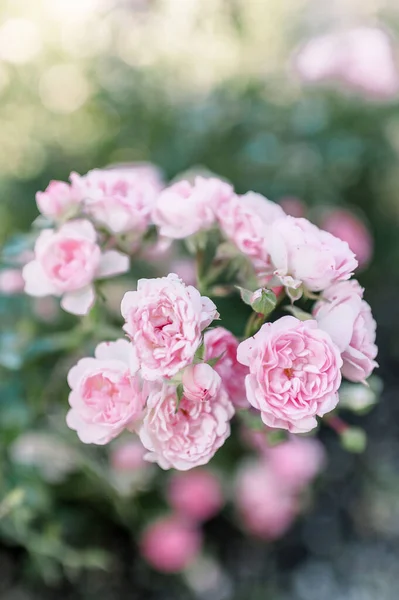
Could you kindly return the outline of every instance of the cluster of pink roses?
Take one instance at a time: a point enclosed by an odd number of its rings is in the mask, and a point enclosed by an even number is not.
[[[230,435],[230,422],[236,410],[257,410],[267,427],[285,429],[293,433],[305,433],[317,426],[317,419],[336,408],[342,375],[353,382],[365,381],[376,365],[375,324],[359,283],[351,277],[358,263],[348,244],[304,219],[288,216],[280,206],[253,192],[238,196],[231,185],[216,178],[197,177],[193,182],[181,181],[162,189],[157,172],[148,167],[91,171],[84,178],[72,173],[71,184],[54,182],[36,198],[41,212],[55,223],[54,228],[44,230],[37,239],[34,259],[24,267],[25,289],[30,295],[62,295],[61,305],[67,311],[84,315],[95,302],[95,280],[128,271],[130,254],[136,251],[151,226],[158,232],[158,239],[190,239],[189,248],[203,248],[204,239],[216,233],[223,248],[218,260],[245,260],[250,272],[254,310],[259,313],[264,289],[278,290],[280,300],[289,297],[292,315],[262,325],[270,313],[257,315],[260,326],[240,342],[225,328],[207,329],[219,316],[214,302],[171,272],[167,277],[139,280],[136,291],[127,291],[120,306],[128,339],[99,344],[93,358],[84,358],[69,372],[70,396],[69,426],[77,431],[82,442],[105,444],[125,430],[136,431],[147,452],[146,458],[166,469],[186,470],[207,463]],[[293,304],[301,299],[316,300],[311,313],[305,313]]]

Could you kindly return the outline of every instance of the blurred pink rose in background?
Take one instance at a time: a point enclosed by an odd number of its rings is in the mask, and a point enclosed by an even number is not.
[[[0,293],[4,295],[12,295],[21,293],[24,291],[25,283],[22,273],[21,269],[5,269],[0,272]]]
[[[297,218],[306,217],[306,206],[299,198],[292,196],[287,196],[279,199],[279,204],[287,215]]]
[[[365,268],[371,260],[373,252],[373,239],[367,227],[363,221],[349,210],[343,209],[333,209],[324,213],[319,221],[320,227],[340,239],[347,242],[350,248],[355,255],[359,264],[359,268]]]
[[[399,91],[399,75],[391,39],[384,30],[376,27],[361,26],[356,28],[334,32],[312,38],[301,47],[294,58],[294,65],[300,77],[304,80],[310,82],[336,81],[349,88],[363,92],[367,96],[378,99],[390,99],[396,97]]]
[[[132,439],[124,440],[111,447],[110,456],[110,463],[112,468],[117,471],[130,471],[144,468],[148,466],[148,463],[143,459],[146,452],[144,447],[136,437]]]
[[[177,258],[172,260],[169,267],[169,271],[175,273],[184,281],[186,285],[191,285],[195,286],[197,283],[196,267],[193,258],[185,258]]]
[[[315,438],[307,438],[296,436],[291,436],[288,440],[277,445],[268,448],[267,455],[270,467],[281,485],[293,491],[299,491],[308,484],[321,470],[324,465],[326,458],[323,445]]]
[[[264,458],[243,464],[237,474],[235,485],[235,499],[237,508],[243,527],[253,535],[266,539],[275,539],[284,534],[295,518],[299,507],[297,497],[285,489],[268,465]]]
[[[140,546],[141,553],[145,560],[157,570],[168,573],[176,573],[182,571],[192,563],[198,555],[201,549],[202,543],[202,539],[201,532],[194,526],[176,516],[169,516],[158,520],[148,526],[141,535]]]
[[[169,482],[167,493],[167,498],[171,507],[179,514],[195,522],[200,522],[205,521],[215,516],[221,509],[224,503],[223,495],[220,482],[216,475],[209,471],[204,469],[196,469],[189,472],[173,474]]]

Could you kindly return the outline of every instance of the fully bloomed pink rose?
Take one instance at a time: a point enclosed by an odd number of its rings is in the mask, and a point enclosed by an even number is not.
[[[224,503],[223,495],[219,479],[213,473],[208,470],[200,468],[187,472],[174,474],[170,479],[167,494],[167,498],[170,505],[175,511],[183,517],[195,522],[200,522],[205,521],[215,516],[221,509]]]
[[[150,215],[157,196],[161,190],[161,182],[150,172],[137,168],[111,168],[109,169],[97,169],[90,171],[82,177],[75,173],[71,173],[71,179],[75,188],[79,190],[85,209],[97,222],[113,233],[118,234],[124,233],[129,235],[131,242],[139,240],[146,231],[150,223]]]
[[[190,365],[183,371],[182,381],[185,397],[191,401],[204,402],[216,395],[221,385],[221,377],[211,366],[205,363],[199,363]]]
[[[65,224],[57,230],[50,229],[42,231],[36,242],[35,249],[35,259],[24,266],[23,273],[25,284],[25,292],[30,295],[40,297],[49,295],[62,296],[61,305],[63,309],[74,314],[82,315],[87,313],[94,303],[95,297],[93,283],[95,279],[107,277],[126,272],[129,267],[129,258],[113,249],[102,253],[96,241],[96,232],[92,224],[85,220],[75,220]]]
[[[243,464],[238,472],[235,483],[235,500],[239,515],[242,521],[243,528],[253,535],[261,538],[270,540],[279,538],[287,531],[297,514],[299,509],[297,498],[283,486],[268,465],[265,460],[258,460]]]
[[[263,268],[269,264],[269,254],[264,242],[268,234],[269,227],[275,220],[285,216],[283,209],[277,204],[267,199],[259,193],[249,192],[242,196],[233,195],[218,204],[217,211],[217,217],[221,229],[228,239],[232,241],[242,253],[249,257],[254,264]]]
[[[119,340],[115,342],[105,342],[98,345],[95,352],[95,358],[82,358],[68,373],[68,383],[72,390],[69,396],[70,409],[67,415],[67,423],[70,428],[76,431],[81,441],[85,443],[106,444],[121,433],[124,429],[133,427],[142,415],[146,398],[141,385],[140,379],[135,373],[137,368],[133,348],[127,340]]]
[[[79,206],[80,200],[80,196],[79,192],[74,185],[70,185],[64,182],[52,180],[44,192],[37,192],[36,197],[36,201],[39,211],[45,216],[53,220],[57,220],[75,212]]]
[[[349,279],[358,264],[354,255],[347,243],[320,229],[303,218],[295,218],[287,216],[274,222],[269,238],[265,242],[270,254],[276,280],[280,282],[288,289],[298,290],[303,284],[309,291],[321,291],[333,283]]]
[[[209,229],[215,223],[215,211],[218,204],[233,195],[233,188],[227,183],[216,178],[205,178],[197,176],[193,185],[185,180],[173,184],[164,190],[158,197],[152,215],[154,223],[158,226],[160,235],[176,239],[183,239],[202,230]]]
[[[159,571],[169,573],[176,573],[182,571],[192,563],[200,552],[202,544],[202,539],[201,532],[194,526],[176,516],[169,516],[158,520],[148,526],[144,531],[141,537],[140,544],[141,554],[149,564]]]
[[[251,405],[261,411],[262,420],[270,427],[286,429],[294,433],[304,433],[317,426],[316,416],[322,416],[332,410],[338,403],[338,391],[341,381],[340,369],[342,365],[342,361],[339,350],[327,333],[319,328],[316,321],[310,320],[302,322],[292,316],[285,316],[273,323],[266,323],[256,335],[246,340],[239,345],[237,353],[238,360],[249,367],[250,374],[246,378],[247,397]]]
[[[169,274],[166,278],[142,279],[138,282],[137,291],[127,292],[122,300],[121,311],[126,322],[124,329],[135,345],[143,377],[149,381],[164,377],[171,378],[180,370],[190,364],[202,340],[202,332],[218,315],[215,304],[208,298],[201,296],[197,289],[191,286],[187,286],[174,274]]]
[[[138,433],[143,444],[149,451],[146,457],[150,462],[157,462],[160,467],[164,469],[174,468],[183,471],[206,464],[223,444],[230,434],[230,421],[234,414],[234,408],[222,386],[216,395],[205,402],[190,401],[183,396],[178,406],[176,387],[165,384],[153,388],[148,396],[146,413]]]
[[[323,292],[323,300],[316,303],[313,312],[314,316],[318,323],[320,328],[327,331],[340,350],[343,361],[342,374],[348,379],[355,382],[367,379],[377,365],[375,360],[378,350],[375,343],[376,335],[376,323],[372,316],[371,309],[367,302],[363,300],[363,289],[356,280],[352,280],[331,286]]]
[[[347,242],[350,248],[354,253],[359,264],[359,268],[365,268],[370,261],[373,251],[373,241],[370,233],[363,221],[350,211],[342,209],[338,209],[327,212],[323,217],[320,224],[322,228],[338,238]]]
[[[214,368],[219,374],[230,399],[237,408],[248,408],[248,402],[246,397],[245,384],[245,378],[248,373],[248,368],[237,361],[237,350],[239,343],[237,339],[231,332],[224,328],[220,327],[216,327],[205,332],[204,336],[205,350],[205,360],[208,360],[220,357]]]

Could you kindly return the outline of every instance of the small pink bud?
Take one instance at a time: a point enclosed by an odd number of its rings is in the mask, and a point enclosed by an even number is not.
[[[176,573],[182,571],[192,563],[200,551],[202,543],[201,534],[198,529],[174,516],[170,516],[159,520],[149,525],[142,534],[140,545],[141,553],[151,566],[160,571],[168,573]]]
[[[184,394],[187,400],[194,401],[206,401],[215,396],[220,388],[221,380],[220,375],[209,365],[205,363],[199,363],[197,364],[191,365],[184,370],[182,382],[183,382]]]
[[[170,479],[167,496],[169,502],[172,508],[179,514],[195,522],[199,522],[207,520],[216,515],[220,510],[224,503],[222,491],[220,483],[217,477],[212,473],[204,469],[195,469],[193,471],[175,474]]]

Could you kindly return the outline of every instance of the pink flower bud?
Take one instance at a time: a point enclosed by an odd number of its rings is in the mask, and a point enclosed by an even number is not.
[[[190,472],[175,474],[170,479],[167,497],[172,508],[179,514],[195,522],[199,522],[207,520],[216,515],[220,510],[224,502],[220,483],[217,477],[212,473],[204,469],[196,469]]]
[[[145,530],[141,538],[140,546],[142,555],[148,562],[151,566],[160,571],[168,573],[174,573],[182,571],[192,563],[200,551],[202,543],[201,534],[198,529],[174,516],[170,516],[159,520],[149,525]]]
[[[11,295],[21,293],[24,289],[25,283],[22,274],[21,270],[17,269],[6,269],[0,272],[0,293],[4,295]]]
[[[205,363],[201,363],[188,366],[183,373],[183,382],[184,394],[187,399],[191,401],[206,401],[216,395],[221,385],[221,377],[211,366]]]

